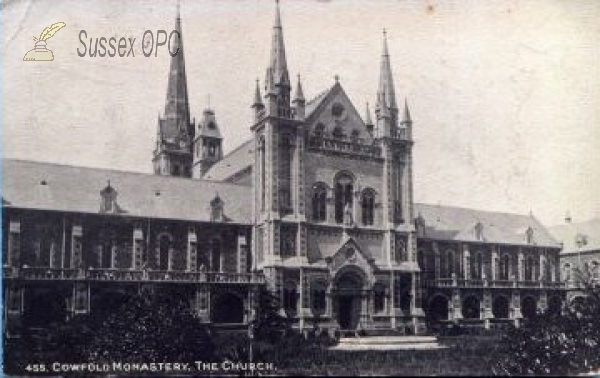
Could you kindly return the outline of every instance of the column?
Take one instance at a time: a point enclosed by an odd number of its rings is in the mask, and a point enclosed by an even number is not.
[[[12,220],[11,218],[9,225],[8,246],[7,265],[15,267],[20,267],[21,255],[21,224],[20,220]]]
[[[5,330],[7,338],[17,337],[19,335],[21,326],[21,319],[23,311],[23,297],[24,293],[22,287],[11,284],[5,286],[4,294],[5,322]]]
[[[389,313],[391,321],[391,328],[396,328],[396,283],[395,272],[391,270],[390,275],[390,283],[389,290],[390,294]]]
[[[247,270],[247,243],[245,234],[240,231],[237,238],[237,273],[245,273]]]
[[[309,302],[309,278],[303,268],[300,268],[299,275],[300,276],[299,287],[298,294],[299,292],[299,309],[298,313],[299,321],[299,326],[300,330],[303,330],[305,326],[305,315],[310,315]]]
[[[518,252],[518,258],[517,275],[518,281],[524,281],[524,275],[523,264],[524,258],[522,248],[519,247]]]
[[[441,268],[440,263],[440,254],[439,247],[437,242],[432,242],[432,246],[434,253],[434,262],[435,276],[436,282],[440,277]]]
[[[116,269],[117,267],[117,259],[118,253],[116,240],[113,239],[111,242],[110,251],[110,268],[112,269]]]
[[[511,313],[511,317],[514,321],[515,326],[519,327],[520,320],[523,317],[521,312],[520,305],[520,294],[518,290],[513,290],[512,295]]]
[[[548,301],[547,292],[545,291],[541,291],[539,297],[537,304],[537,310],[540,312],[544,312],[547,310],[548,306]]]
[[[453,310],[451,314],[452,318],[455,322],[457,322],[463,318],[462,315],[462,303],[461,299],[460,290],[455,288],[452,292],[452,308]]]
[[[134,228],[133,235],[133,243],[132,254],[131,269],[136,270],[141,270],[142,265],[143,253],[143,244],[144,246],[143,232],[141,224],[136,224]]]
[[[490,329],[490,321],[493,317],[492,304],[492,295],[490,291],[489,290],[485,290],[483,294],[482,313],[482,314],[484,321],[484,325],[486,329]]]
[[[416,334],[420,333],[420,324],[422,319],[425,315],[422,308],[422,290],[420,280],[420,273],[416,272],[412,274],[411,285],[411,313],[413,325],[414,333]]]
[[[186,256],[186,271],[191,272],[197,271],[197,235],[193,227],[189,227],[188,232]]]
[[[90,310],[90,303],[89,288],[86,283],[76,283],[73,287],[71,306],[72,306],[71,310],[74,315],[81,314],[87,314]]]
[[[540,254],[539,259],[539,280],[540,282],[544,281],[548,279],[548,277],[546,277],[546,265],[547,263],[545,253],[543,250]]]
[[[491,280],[494,281],[498,279],[498,270],[497,272],[498,264],[498,255],[497,248],[496,246],[492,246],[491,263]]]
[[[463,245],[463,275],[464,279],[470,279],[470,253],[467,245]]]
[[[168,260],[167,269],[168,271],[172,271],[173,270],[175,250],[174,249],[172,246],[169,246],[168,253]],[[221,251],[221,255],[223,252],[224,251]]]
[[[208,286],[204,285],[196,286],[194,313],[195,312],[197,317],[203,322],[210,322],[210,291]]]

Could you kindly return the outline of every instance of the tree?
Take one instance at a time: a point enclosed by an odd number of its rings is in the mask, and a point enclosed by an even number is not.
[[[501,347],[498,360],[494,369],[496,373],[512,375],[537,374],[568,375],[585,373],[600,369],[600,287],[591,279],[592,275],[586,271],[576,271],[584,296],[579,300],[565,307],[562,314],[554,314],[548,313],[538,314],[535,318],[525,322],[521,328],[513,328],[505,335]]]
[[[134,296],[127,302],[107,317],[100,325],[89,344],[85,348],[85,354],[90,361],[97,362],[123,361],[138,362],[167,361],[190,361],[211,359],[213,348],[209,330],[191,312],[185,302],[171,296],[148,290]]]

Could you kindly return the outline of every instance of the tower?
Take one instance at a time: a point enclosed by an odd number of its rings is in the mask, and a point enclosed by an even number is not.
[[[417,262],[417,244],[413,210],[412,149],[412,122],[407,102],[405,104],[402,120],[398,119],[398,109],[387,41],[387,35],[384,29],[383,38],[383,49],[381,59],[379,85],[377,96],[376,111],[377,137],[382,150],[383,164],[383,186],[382,197],[383,225],[385,232],[384,254],[387,255],[388,265],[391,270],[393,284],[390,289],[394,294],[392,298],[407,294],[411,297],[411,316],[416,327],[420,327],[419,323],[423,316],[421,301],[420,271]]]
[[[306,244],[300,242],[305,231],[304,160],[305,147],[304,134],[304,116],[305,98],[300,84],[295,93],[292,107],[290,81],[286,58],[279,4],[277,1],[273,29],[269,62],[266,72],[264,102],[260,98],[260,89],[256,89],[253,103],[254,119],[251,129],[254,136],[254,220],[253,250],[256,251],[255,267],[263,270],[272,289],[280,286],[283,272],[281,268],[286,258],[295,256],[306,257]]]
[[[173,50],[178,51],[176,55],[171,57],[164,114],[162,118],[158,116],[158,124],[156,145],[153,155],[154,174],[165,175],[192,177],[192,167],[193,159],[192,142],[194,138],[194,122],[190,120],[189,102],[188,97],[180,14],[178,6],[175,28],[180,33],[175,38]]]
[[[193,142],[193,161],[192,178],[202,178],[207,171],[217,162],[222,159],[223,155],[222,150],[222,137],[216,119],[214,111],[209,108],[204,110],[202,119],[198,126],[197,134]]]

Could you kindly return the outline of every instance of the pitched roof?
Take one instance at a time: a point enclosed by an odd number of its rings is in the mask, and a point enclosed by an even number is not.
[[[84,213],[100,213],[101,193],[109,181],[112,188],[117,191],[117,203],[122,211],[120,215],[195,221],[210,221],[210,202],[218,195],[224,203],[224,217],[232,223],[251,224],[251,207],[247,205],[248,187],[220,182],[101,169],[8,159],[3,159],[3,183],[2,192],[3,206],[21,208]]]
[[[520,245],[527,245],[527,229],[531,227],[533,232],[534,245],[558,248],[560,245],[537,219],[530,215],[526,215],[485,211],[456,207],[415,203],[415,215],[421,215],[425,222],[425,237],[440,240],[451,240],[471,242],[481,242]],[[475,229],[478,223],[482,223],[482,239],[479,238]]]
[[[585,222],[571,223],[550,227],[549,230],[554,237],[563,243],[563,248],[562,253],[573,253],[591,251],[600,251],[600,218],[596,218]],[[581,247],[577,244],[579,240]]]
[[[254,139],[250,139],[239,146],[225,156],[221,160],[214,164],[204,177],[209,180],[224,181],[226,180],[235,174],[253,165],[254,161],[253,151],[254,143]]]

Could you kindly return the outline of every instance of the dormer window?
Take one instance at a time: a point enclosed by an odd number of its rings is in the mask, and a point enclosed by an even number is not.
[[[484,236],[483,231],[484,227],[482,223],[480,222],[478,222],[475,226],[475,236],[478,241],[482,241],[484,240]]]
[[[211,217],[211,221],[223,221],[224,215],[224,203],[217,193],[215,197],[210,203]]]
[[[110,181],[108,181],[107,186],[100,192],[101,198],[100,213],[116,213],[121,212],[116,200],[118,193],[110,184]]]
[[[532,227],[529,227],[526,231],[526,238],[527,244],[534,244],[535,242],[534,235],[534,231]]]

